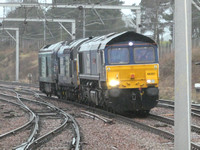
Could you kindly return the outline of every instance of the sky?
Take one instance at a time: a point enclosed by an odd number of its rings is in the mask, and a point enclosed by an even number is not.
[[[135,3],[135,4],[140,5],[138,4],[142,1],[140,0],[121,0],[125,2],[125,5],[131,5]]]
[[[138,5],[139,4],[141,0],[121,0],[124,1],[124,5],[130,5],[134,4],[134,3]],[[129,10],[122,10],[123,13],[127,14],[127,15],[131,13],[131,11]],[[3,9],[4,8],[0,7],[0,17],[4,16],[3,15]],[[0,2],[6,2],[6,0],[1,0]],[[42,1],[46,1],[44,0],[39,0]],[[47,0],[47,1],[48,1],[49,0]]]
[[[122,0],[124,3],[124,5],[130,5],[134,4],[139,5],[139,3],[142,1],[140,0]],[[129,10],[125,9],[127,10],[122,10],[123,13],[127,15],[130,14],[131,14],[131,10]]]

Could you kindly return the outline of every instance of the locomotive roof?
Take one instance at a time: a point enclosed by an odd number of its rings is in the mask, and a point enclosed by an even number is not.
[[[85,38],[85,39],[74,40],[65,44],[62,46],[61,47],[59,51],[58,50],[58,54],[62,54],[66,52],[71,50],[71,49],[76,47],[81,43],[87,40],[89,38]]]
[[[82,44],[79,51],[87,51],[101,49],[105,49],[107,45],[108,46],[111,45],[115,43],[119,43],[129,41],[138,41],[148,43],[155,43],[155,41],[148,37],[137,33],[133,31],[124,31],[126,32],[118,33],[112,33],[102,36],[95,37],[87,41]]]
[[[46,52],[44,53],[48,52],[52,52],[52,54],[55,50],[56,51],[62,46],[63,42],[62,40],[61,42],[60,42],[53,44],[45,45],[44,47],[40,49],[40,52]]]

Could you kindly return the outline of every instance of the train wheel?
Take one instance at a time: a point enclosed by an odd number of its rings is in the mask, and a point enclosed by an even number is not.
[[[146,118],[149,114],[150,110],[140,110],[136,112],[136,115],[139,117]]]

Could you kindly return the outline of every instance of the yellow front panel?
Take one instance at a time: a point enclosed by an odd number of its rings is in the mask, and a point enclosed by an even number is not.
[[[146,88],[149,86],[153,86],[158,87],[159,79],[159,65],[157,64],[140,64],[136,65],[130,65],[112,66],[106,66],[106,77],[108,90],[114,87],[112,83],[113,82],[117,83],[116,87],[121,88],[119,89],[134,88]]]

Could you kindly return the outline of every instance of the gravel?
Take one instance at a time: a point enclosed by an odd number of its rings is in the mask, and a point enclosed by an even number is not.
[[[48,103],[49,102],[69,113],[74,116],[80,127],[81,135],[81,148],[84,150],[131,150],[170,150],[174,149],[174,144],[172,140],[165,139],[158,135],[153,134],[147,131],[142,130],[138,128],[124,123],[117,120],[113,119],[113,124],[108,124],[100,120],[94,119],[85,115],[81,114],[81,110],[85,110],[76,106],[59,101],[48,99]],[[65,130],[46,143],[37,149],[47,150],[53,149],[67,150],[73,147],[72,142],[74,137],[74,133],[72,124],[69,124]],[[153,109],[152,108],[151,113],[160,115],[166,117],[173,118],[173,110],[165,108],[157,107]],[[54,121],[48,120],[42,122],[44,128],[52,129],[57,126],[62,122],[59,119],[55,122],[56,118]],[[8,118],[0,118],[1,123],[0,126],[1,132],[3,127],[10,126],[14,123],[13,122],[9,124]],[[142,119],[137,119],[141,122],[145,122],[153,126],[156,124],[159,124],[159,122],[150,122],[146,117]],[[200,138],[198,134],[192,132],[193,141],[198,142]],[[6,138],[2,141],[8,143],[13,141],[13,139]],[[11,149],[13,146],[7,147],[3,146],[1,141],[0,147],[4,149]],[[25,138],[23,134],[16,136],[20,139]],[[27,117],[21,117],[19,122],[23,122],[24,119],[27,119]],[[173,127],[169,127],[168,126],[169,130],[173,130]],[[194,119],[199,123],[199,118]],[[15,123],[16,126],[19,123]],[[16,108],[11,108],[16,110]]]
[[[22,109],[17,106],[16,106],[12,104],[0,101],[0,134],[3,134],[9,131],[17,128],[23,125],[27,122],[29,121],[29,114]]]

